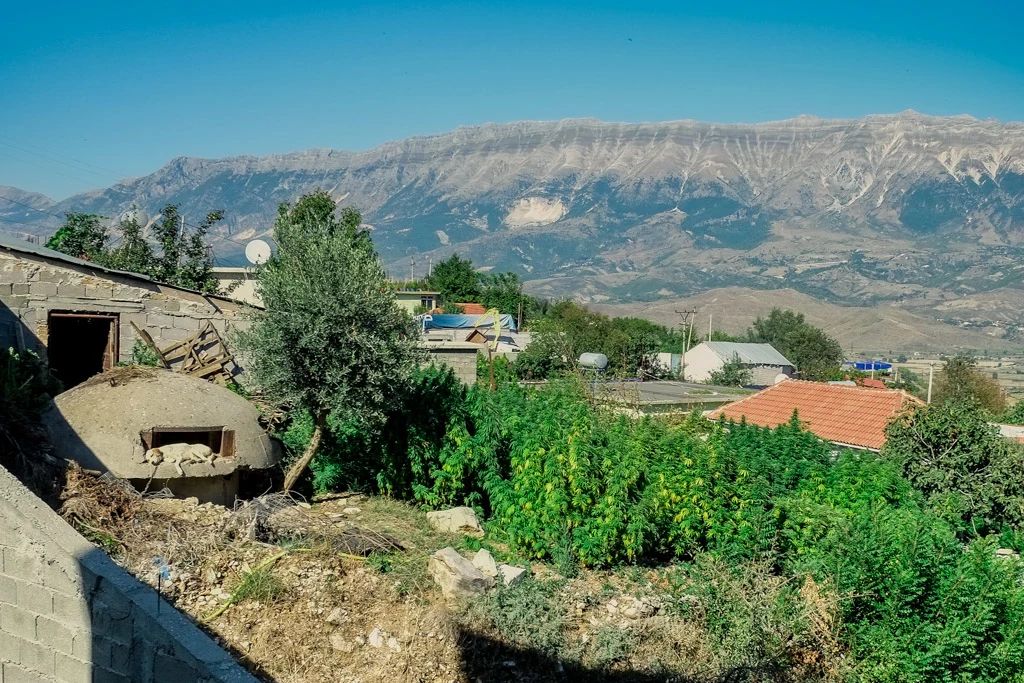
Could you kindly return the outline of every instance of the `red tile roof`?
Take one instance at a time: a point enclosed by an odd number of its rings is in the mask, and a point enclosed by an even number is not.
[[[481,315],[485,314],[487,310],[483,305],[476,303],[457,303],[456,305],[461,309],[463,314],[472,315]]]
[[[886,385],[883,380],[878,379],[866,378],[861,379],[857,380],[858,385],[864,387],[868,388],[887,389]]]
[[[803,426],[822,439],[840,444],[879,450],[885,441],[884,431],[889,421],[909,405],[920,405],[921,401],[904,391],[844,386],[798,380],[786,380],[755,394],[715,410],[708,416],[714,419],[722,417],[738,421],[744,416],[749,423],[761,426],[774,427],[789,421],[795,409]]]

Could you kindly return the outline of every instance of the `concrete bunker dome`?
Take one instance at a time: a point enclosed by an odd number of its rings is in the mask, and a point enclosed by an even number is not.
[[[41,417],[52,442],[55,455],[79,463],[82,467],[112,474],[130,480],[138,488],[147,487],[151,490],[167,487],[178,496],[195,496],[207,501],[230,505],[238,491],[237,471],[270,468],[280,460],[280,446],[269,438],[258,422],[259,412],[246,400],[223,386],[168,370],[133,366],[113,368],[57,396]],[[177,443],[201,444],[209,447],[215,456],[211,462],[182,462],[177,465],[169,459],[156,465],[146,461],[147,450]]]

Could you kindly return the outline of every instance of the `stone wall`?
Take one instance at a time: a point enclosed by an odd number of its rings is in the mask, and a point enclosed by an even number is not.
[[[157,595],[155,591],[130,576],[76,532],[10,474],[0,466],[0,683],[108,683],[253,683],[257,681],[200,630]]]
[[[477,383],[477,356],[481,349],[481,345],[470,343],[448,342],[450,343],[439,343],[427,344],[426,348],[429,353],[430,362],[450,367],[461,381],[469,386]]]
[[[132,327],[133,323],[150,334],[158,346],[165,347],[194,333],[205,320],[211,320],[222,336],[231,324],[244,324],[241,305],[226,298],[202,295],[178,288],[166,286],[140,278],[108,272],[87,264],[80,265],[35,255],[0,250],[0,348],[12,347],[45,351],[48,338],[48,314],[52,311],[60,312],[118,314],[118,354],[120,361],[129,360],[137,336]]]

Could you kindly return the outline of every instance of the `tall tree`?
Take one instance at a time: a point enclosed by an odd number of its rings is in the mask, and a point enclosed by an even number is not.
[[[461,258],[457,253],[435,265],[426,281],[427,286],[439,292],[442,305],[449,306],[456,303],[477,302],[481,296],[480,277],[470,260]]]
[[[935,381],[934,403],[953,403],[976,402],[992,415],[1001,415],[1006,409],[1006,397],[997,381],[978,370],[976,358],[966,354],[959,354],[948,359]]]
[[[802,379],[821,380],[830,378],[841,367],[844,357],[840,344],[821,329],[812,325],[806,321],[802,313],[774,308],[766,318],[758,317],[747,333],[747,342],[769,343],[795,365]]]
[[[143,228],[133,215],[122,219],[118,227],[121,237],[120,243],[108,252],[105,258],[105,262],[109,267],[130,272],[144,274],[150,274],[154,258],[153,251],[143,234]]]
[[[102,259],[108,237],[107,229],[101,224],[102,217],[98,215],[73,212],[68,212],[66,216],[65,222],[47,242],[46,247],[77,258],[94,261]]]
[[[152,226],[151,231],[161,250],[154,258],[151,267],[151,275],[160,282],[210,293],[217,292],[218,283],[212,275],[212,254],[205,241],[209,230],[225,216],[222,210],[211,211],[198,226],[186,225],[177,205],[168,205],[161,211],[161,218]]]
[[[314,432],[305,451],[292,467],[285,478],[284,490],[291,490],[318,452],[329,415],[370,425],[380,424],[399,393],[394,390],[416,366],[418,334],[408,315],[397,306],[381,262],[351,212],[340,217],[311,210],[323,205],[322,196],[306,196],[293,207],[282,206],[273,230],[278,251],[257,271],[257,289],[264,303],[264,310],[252,310],[252,327],[238,335],[239,346],[249,357],[249,369],[257,385],[275,402],[308,411],[314,418]]]

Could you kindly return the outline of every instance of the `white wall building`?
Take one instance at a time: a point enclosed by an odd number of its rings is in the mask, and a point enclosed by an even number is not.
[[[720,370],[725,364],[735,358],[752,373],[751,386],[768,386],[774,384],[779,374],[791,377],[795,372],[795,366],[772,346],[766,343],[704,342],[692,348],[683,356],[682,380],[694,382],[707,382],[713,372]]]

